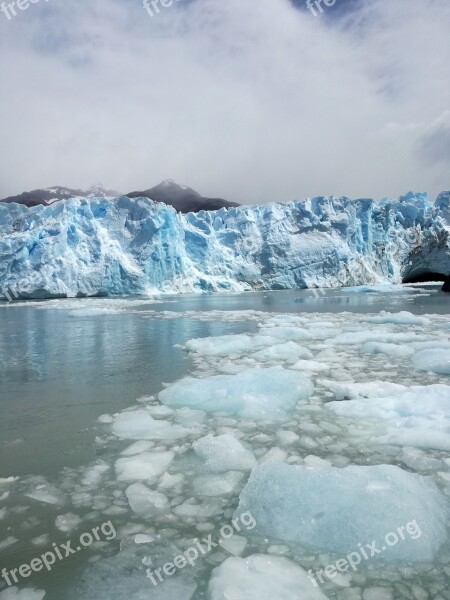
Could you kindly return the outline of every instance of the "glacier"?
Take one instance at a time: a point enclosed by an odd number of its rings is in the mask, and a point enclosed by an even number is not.
[[[2,299],[14,299],[234,291],[375,285],[407,281],[427,273],[450,274],[450,192],[442,192],[433,204],[426,194],[410,192],[396,200],[385,199],[378,202],[368,199],[352,200],[348,198],[324,197],[269,205],[236,207],[195,213],[179,214],[172,207],[144,198],[121,197],[114,199],[99,197],[66,200],[47,206],[26,207],[15,203],[0,203],[0,287]]]

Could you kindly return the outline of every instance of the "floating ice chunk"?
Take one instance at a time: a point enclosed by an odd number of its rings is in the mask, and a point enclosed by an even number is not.
[[[276,344],[267,348],[260,350],[252,355],[252,358],[263,361],[280,360],[290,360],[300,358],[308,359],[313,358],[312,352],[306,348],[294,342],[287,342],[282,344]]]
[[[399,357],[399,358],[412,356],[414,353],[414,349],[409,346],[405,345],[393,344],[389,343],[377,342],[366,342],[362,347],[362,351],[366,353],[373,354],[384,354],[393,357]]]
[[[137,534],[134,539],[134,542],[139,545],[140,544],[146,544],[151,543],[153,542],[155,538],[154,537],[147,534]]]
[[[416,353],[412,360],[414,368],[425,371],[432,371],[439,374],[450,375],[450,350],[438,349],[428,349]]]
[[[16,476],[9,476],[11,477],[1,478],[0,479],[0,486],[4,486],[12,484],[18,481],[20,477]]]
[[[292,341],[303,340],[309,340],[314,337],[311,332],[304,328],[296,327],[284,327],[260,328],[260,334],[264,336],[270,336],[283,339]]]
[[[123,456],[130,456],[138,454],[145,452],[153,447],[155,443],[151,441],[141,440],[132,444],[122,451],[121,454]]]
[[[425,326],[430,324],[430,319],[424,317],[420,317],[406,311],[402,311],[398,313],[392,313],[384,311],[381,311],[379,315],[362,319],[363,322],[367,322],[381,324],[411,325]]]
[[[6,589],[0,593],[0,600],[42,600],[46,594],[45,591],[32,588],[24,588],[20,590],[14,586]]]
[[[393,600],[394,596],[392,590],[386,587],[371,587],[365,589],[363,593],[363,600]]]
[[[116,418],[113,427],[113,432],[116,436],[127,439],[148,440],[173,440],[187,436],[190,432],[182,426],[172,424],[166,421],[154,419],[146,410],[136,410],[120,413]]]
[[[110,469],[110,465],[103,463],[99,463],[87,469],[83,476],[81,480],[81,484],[85,486],[92,487],[97,487],[101,481],[106,472]]]
[[[337,400],[367,398],[376,398],[385,397],[403,392],[407,389],[405,386],[383,381],[376,381],[360,383],[342,383],[331,380],[321,380],[320,383],[331,390],[334,394]],[[331,403],[326,406],[330,407],[332,403]]]
[[[174,453],[169,451],[164,452],[145,452],[135,456],[121,458],[114,462],[118,480],[123,481],[154,480],[167,470],[174,458]]]
[[[223,538],[221,541],[221,548],[225,550],[229,553],[235,556],[241,556],[245,550],[248,544],[247,538],[237,535],[233,535],[232,537],[227,539]]]
[[[114,418],[112,415],[106,414],[102,414],[104,415],[99,416],[97,420],[101,423],[105,423],[105,424],[114,422]]]
[[[175,411],[175,420],[180,423],[184,426],[189,427],[197,426],[203,422],[206,417],[205,411],[199,410],[195,410],[188,408],[180,408]]]
[[[284,450],[277,447],[271,447],[261,459],[260,463],[282,463],[286,461],[288,457],[288,453]]]
[[[290,445],[298,441],[299,437],[295,432],[291,431],[277,431],[277,436],[279,440],[281,445],[285,446],[286,445]]]
[[[142,483],[134,483],[127,488],[125,492],[126,495],[131,508],[136,515],[143,517],[151,517],[163,512],[169,511],[170,505],[168,499],[164,494],[151,490]]]
[[[254,349],[255,345],[252,336],[244,334],[240,334],[236,335],[228,335],[212,337],[201,338],[189,340],[185,345],[188,350],[194,352],[207,356],[211,356],[231,354],[239,354],[244,352],[248,352]]]
[[[56,517],[55,524],[56,528],[65,533],[70,533],[79,526],[82,520],[78,515],[72,513],[69,513]]]
[[[169,407],[161,405],[151,405],[146,407],[146,410],[152,417],[165,419],[170,417],[174,414],[174,410]]]
[[[194,568],[179,569],[169,577],[164,577],[162,584],[157,575],[153,573],[155,584],[150,578],[153,569],[159,568],[171,561],[182,552],[180,548],[160,537],[151,543],[135,544],[135,533],[141,533],[145,534],[145,530],[137,531],[129,538],[122,540],[119,552],[113,556],[99,560],[83,569],[77,577],[76,585],[70,587],[64,596],[64,600],[144,600],[192,600],[197,586],[195,580],[196,573]]]
[[[373,330],[363,330],[361,331],[354,331],[343,333],[337,336],[332,340],[334,344],[352,345],[363,344],[369,342],[396,343],[404,343],[413,342],[421,339],[415,332],[405,333],[396,333],[386,330],[387,331]]]
[[[6,508],[2,508],[1,510],[0,508],[0,520],[4,519],[5,518],[7,513],[7,509]]]
[[[291,314],[280,314],[275,316],[271,317],[265,321],[265,326],[284,325],[301,325],[306,324],[310,321],[306,318]]]
[[[2,551],[11,546],[17,543],[19,540],[13,536],[9,536],[4,539],[0,541],[0,551]]]
[[[313,394],[314,387],[311,381],[302,374],[279,367],[272,367],[267,369],[259,368],[247,369],[235,375],[220,375],[198,379],[187,377],[171,385],[159,394],[159,398],[162,403],[178,407],[185,406],[213,411],[224,411],[236,414],[243,418],[248,418],[254,420],[276,420],[283,419],[292,411],[299,400],[304,400]]]
[[[450,451],[450,386],[438,384],[427,386],[413,386],[409,388],[392,384],[386,386],[386,382],[374,382],[373,386],[365,388],[366,384],[337,384],[334,390],[338,399],[353,398],[353,400],[327,403],[327,407],[339,415],[363,418],[376,418],[386,422],[388,434],[372,440],[379,443],[385,443],[426,448],[432,448]]]
[[[446,524],[449,513],[445,499],[431,479],[406,472],[395,466],[383,465],[366,467],[352,466],[344,468],[316,469],[308,467],[279,464],[265,464],[254,469],[247,484],[240,495],[240,503],[235,515],[250,511],[256,522],[256,527],[251,532],[313,549],[344,556],[358,549],[358,544],[377,539],[378,545],[384,545],[384,537],[391,532],[397,532],[399,527],[410,524],[403,537],[394,545],[387,541],[385,550],[374,557],[388,562],[393,560],[421,562],[431,561],[440,547],[447,540]]]
[[[50,541],[50,534],[43,534],[41,535],[36,537],[31,540],[32,545],[48,545]]]
[[[213,571],[208,588],[210,600],[328,600],[320,588],[316,587],[303,569],[288,559],[271,555],[254,554],[246,558],[230,557]]]
[[[168,490],[178,486],[182,485],[184,479],[184,475],[180,473],[174,474],[173,475],[166,472],[161,477],[158,484],[158,488],[164,490]]]
[[[28,481],[28,488],[24,493],[25,496],[40,502],[62,506],[66,501],[66,495],[55,486],[46,481],[43,477],[31,477]]]
[[[229,471],[244,471],[251,470],[257,463],[256,459],[251,451],[244,447],[244,445],[233,436],[229,434],[225,434],[215,437],[210,434],[194,442],[193,447],[194,452],[203,462],[203,468],[210,471],[219,473]]]
[[[333,338],[342,333],[342,330],[331,326],[321,327],[317,326],[313,323],[308,329],[308,331],[313,339],[326,340]]]
[[[330,370],[330,365],[324,364],[324,363],[312,360],[300,360],[289,368],[301,371],[305,371],[314,373],[315,372],[321,372],[325,371]]]
[[[440,460],[430,457],[424,452],[416,448],[407,448],[409,447],[403,449],[399,456],[399,460],[412,469],[416,471],[424,471],[442,469],[442,464]]]
[[[210,496],[208,497],[220,496],[233,493],[238,487],[244,476],[243,472],[235,471],[230,471],[226,473],[215,475],[202,475],[194,479],[193,484],[193,491],[196,496]]]

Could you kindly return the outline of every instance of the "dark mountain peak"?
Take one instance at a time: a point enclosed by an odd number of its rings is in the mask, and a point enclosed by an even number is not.
[[[204,197],[194,190],[186,186],[178,184],[175,181],[168,179],[150,189],[143,191],[137,191],[126,194],[129,198],[146,197],[156,202],[161,202],[171,206],[179,212],[185,213],[192,212],[198,212],[201,210],[217,210],[223,207],[229,208],[240,206],[236,203],[230,202],[220,198],[214,198]]]

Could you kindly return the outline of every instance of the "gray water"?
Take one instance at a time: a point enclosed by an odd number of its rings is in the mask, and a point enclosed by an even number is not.
[[[234,321],[206,318],[211,311],[257,311],[283,313],[376,313],[382,310],[394,312],[406,310],[416,314],[447,314],[450,296],[439,291],[438,285],[359,294],[353,290],[255,292],[257,293],[167,297],[157,301],[137,299],[71,300],[0,305],[0,477],[42,475],[53,482],[65,468],[73,468],[90,463],[102,454],[94,441],[101,428],[95,420],[104,413],[114,413],[134,404],[138,398],[158,393],[166,382],[172,382],[188,374],[195,367],[186,352],[178,346],[193,338],[257,331],[257,321],[248,319]],[[70,566],[65,564],[56,572],[37,576],[27,584],[48,590],[46,600],[58,597],[86,560],[77,556]],[[0,568],[16,566],[36,555],[26,539],[0,553]],[[23,519],[30,516],[30,510],[19,508],[10,519],[0,520],[0,540],[8,536]],[[49,517],[44,510],[33,508],[33,514],[45,524]],[[171,318],[159,318],[164,313]]]

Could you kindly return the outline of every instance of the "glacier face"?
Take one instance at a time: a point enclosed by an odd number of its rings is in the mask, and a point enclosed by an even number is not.
[[[324,197],[273,205],[245,206],[209,212],[179,214],[171,207],[143,198],[93,198],[65,200],[49,206],[26,207],[16,204],[0,204],[0,292],[2,298],[38,298],[62,296],[143,294],[349,286],[382,283],[397,283],[427,272],[450,274],[450,192],[443,192],[432,205],[425,194],[410,193],[396,200],[351,200],[347,198]]]

